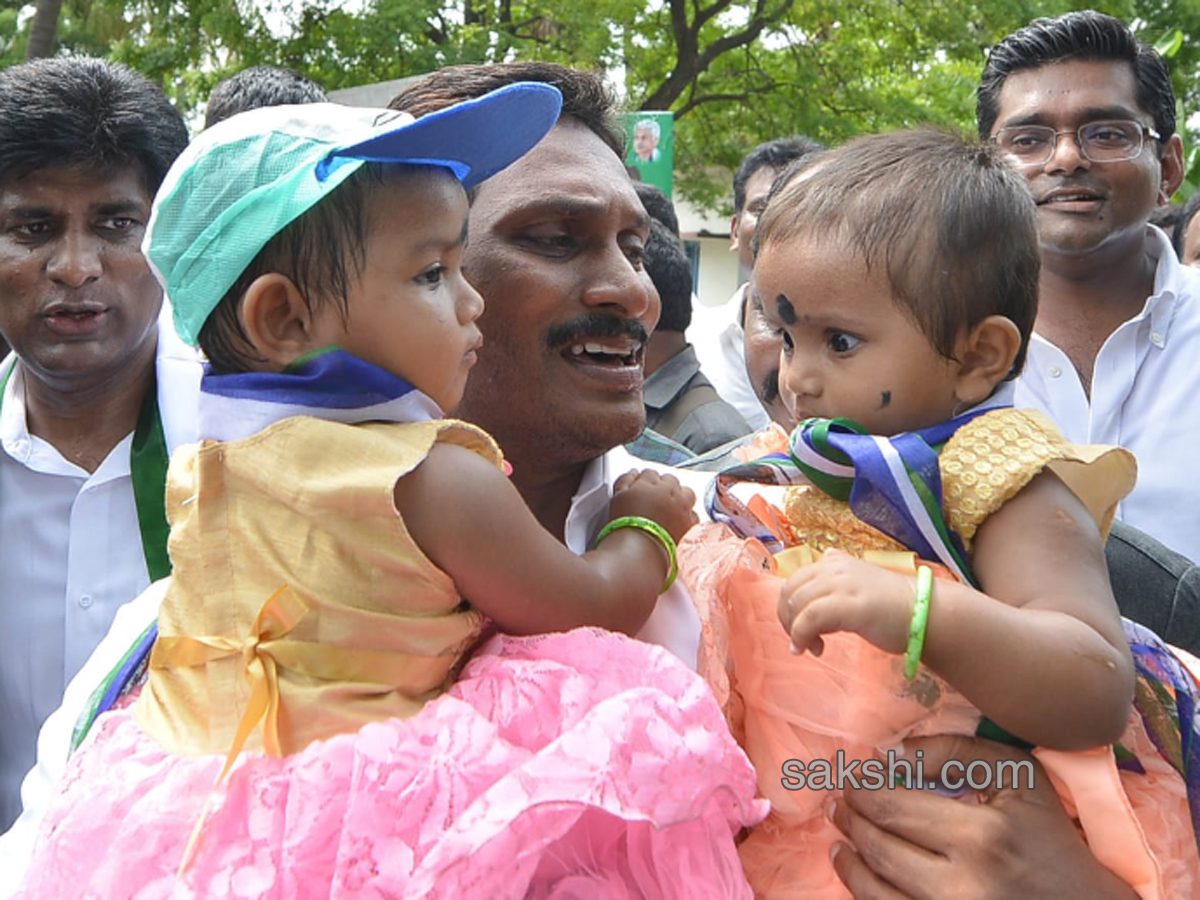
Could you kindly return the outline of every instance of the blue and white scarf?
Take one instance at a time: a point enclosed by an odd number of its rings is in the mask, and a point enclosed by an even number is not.
[[[202,439],[232,441],[247,438],[277,421],[294,416],[308,416],[351,424],[373,421],[404,422],[426,421],[444,416],[435,402],[402,378],[331,345],[300,358],[282,373],[252,372],[216,375],[207,370],[201,381],[199,408],[199,434]]]
[[[966,583],[975,584],[960,537],[948,528],[942,513],[942,489],[937,452],[960,427],[989,411],[1010,406],[1014,389],[1006,382],[988,400],[940,425],[888,438],[866,434],[856,423],[846,419],[811,419],[801,422],[789,437],[787,454],[778,453],[722,472],[714,482],[707,499],[711,518],[730,524],[740,535],[758,538],[773,553],[784,549],[778,538],[729,490],[735,482],[746,481],[778,485],[811,484],[834,498],[848,502],[855,515],[926,559],[939,561]]]

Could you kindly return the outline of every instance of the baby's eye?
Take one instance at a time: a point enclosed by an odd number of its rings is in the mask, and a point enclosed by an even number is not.
[[[853,336],[843,332],[830,332],[828,339],[828,345],[831,350],[836,353],[846,353],[851,351],[857,347],[861,342],[859,338]]]
[[[440,283],[445,272],[445,267],[439,263],[420,273],[415,279],[416,283],[423,286],[431,287],[435,287]]]

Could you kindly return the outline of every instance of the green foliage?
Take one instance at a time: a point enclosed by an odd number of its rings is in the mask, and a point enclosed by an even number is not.
[[[263,63],[293,66],[333,89],[418,74],[455,63],[537,58],[605,71],[618,80],[631,108],[671,109],[675,112],[676,189],[700,206],[728,214],[730,175],[743,155],[761,140],[799,132],[833,144],[856,134],[932,122],[969,131],[974,127],[974,88],[988,48],[1007,33],[1034,18],[1092,5],[1134,24],[1140,35],[1170,57],[1183,123],[1200,105],[1200,40],[1200,0],[1120,0],[1093,4],[1056,0],[676,0],[216,0],[65,0],[59,26],[58,52],[104,55],[127,63],[160,82],[182,111],[194,115],[215,82],[246,66]],[[0,67],[22,60],[33,6],[0,0]],[[1200,183],[1199,155],[1189,138],[1189,193]]]

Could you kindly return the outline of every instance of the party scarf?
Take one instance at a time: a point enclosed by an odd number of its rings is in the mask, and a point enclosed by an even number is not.
[[[242,440],[285,418],[303,415],[350,424],[374,421],[401,422],[427,421],[444,415],[435,402],[406,381],[381,368],[356,357],[332,345],[299,358],[281,373],[254,372],[214,375],[209,367],[201,380],[199,406],[199,437],[224,442]],[[91,696],[72,733],[72,752],[82,741],[98,716],[143,682],[151,649],[157,637],[157,623],[152,623],[138,638]]]
[[[1125,635],[1130,644],[1136,674],[1134,703],[1147,733],[1158,752],[1183,777],[1186,787],[1193,831],[1200,842],[1200,687],[1195,676],[1159,637],[1148,629],[1127,619],[1123,619]],[[1145,770],[1136,758],[1117,745],[1117,769],[1145,774]]]
[[[809,484],[848,504],[857,518],[886,534],[924,559],[939,561],[966,583],[975,584],[961,539],[947,526],[942,511],[942,488],[937,453],[959,428],[985,413],[1011,405],[1012,387],[1004,384],[989,400],[941,424],[889,438],[865,434],[860,426],[847,419],[809,419],[800,423],[788,438],[788,453],[777,453],[721,472],[710,488],[708,502],[711,518],[730,524],[742,536],[759,538],[773,554],[784,548],[776,536],[734,494],[731,487],[740,481],[782,485]]]
[[[283,419],[296,416],[308,416],[350,424],[372,421],[411,422],[430,420],[444,415],[436,403],[402,378],[331,345],[300,357],[281,373],[255,372],[216,375],[207,370],[201,381],[199,408],[199,437],[224,442],[244,439]]]

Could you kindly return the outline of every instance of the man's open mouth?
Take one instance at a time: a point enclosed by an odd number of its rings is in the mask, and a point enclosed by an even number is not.
[[[567,347],[565,354],[568,358],[583,360],[597,364],[616,367],[637,366],[641,364],[644,345],[631,339],[610,338],[598,340],[586,340],[573,343]]]

